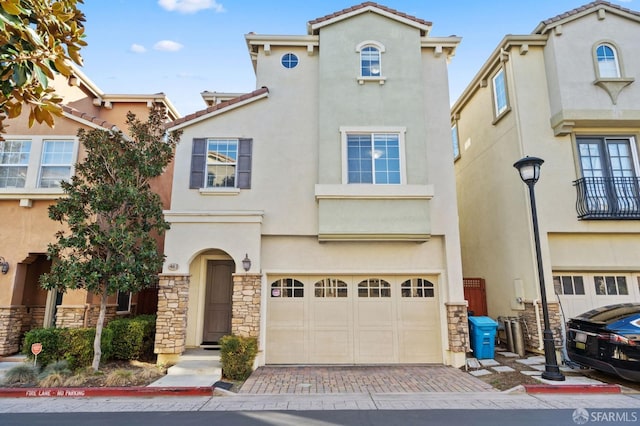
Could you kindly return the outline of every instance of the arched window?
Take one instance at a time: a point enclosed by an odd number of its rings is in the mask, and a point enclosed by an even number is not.
[[[604,43],[597,46],[596,51],[596,58],[598,74],[599,78],[618,78],[621,76],[619,63],[617,53],[615,47],[608,43]]]
[[[381,75],[381,58],[380,51],[378,48],[371,46],[367,46],[361,50],[361,75],[364,77],[377,77]]]
[[[434,284],[429,281],[425,279],[419,278],[413,278],[402,283],[401,288],[402,297],[429,298],[433,298],[435,295]]]
[[[270,293],[272,297],[293,298],[304,297],[304,284],[296,279],[290,278],[284,278],[274,281],[271,285]]]
[[[347,285],[344,281],[334,278],[325,278],[315,283],[315,297],[329,298],[330,297],[347,297],[348,293],[348,289]]]
[[[370,278],[360,282],[358,285],[358,297],[378,298],[383,297],[381,298],[391,297],[391,289],[390,283],[384,280],[376,278]]]
[[[360,43],[356,46],[356,50],[360,55],[360,77],[383,80],[381,64],[381,56],[385,51],[385,46],[376,41],[368,40]]]

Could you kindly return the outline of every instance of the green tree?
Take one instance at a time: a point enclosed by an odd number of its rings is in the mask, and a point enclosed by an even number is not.
[[[49,218],[66,225],[67,230],[56,233],[56,242],[49,245],[47,254],[53,261],[51,272],[41,277],[41,285],[46,289],[56,289],[63,292],[69,289],[84,289],[102,297],[94,344],[93,370],[98,370],[101,356],[100,344],[108,296],[118,291],[138,291],[155,283],[165,256],[158,251],[154,233],[161,235],[170,227],[163,217],[160,197],[150,189],[150,180],[160,175],[172,159],[179,133],[166,134],[163,124],[165,117],[164,109],[152,109],[147,122],[140,122],[132,112],[127,115],[130,138],[119,131],[93,130],[80,130],[78,135],[86,151],[86,158],[76,165],[76,173],[70,181],[61,183],[65,196],[49,208]]]
[[[13,118],[21,115],[23,103],[30,106],[29,125],[33,125],[34,121],[44,122],[52,128],[54,123],[53,115],[61,115],[62,111],[60,104],[62,100],[48,84],[56,72],[68,77],[72,74],[70,60],[81,66],[82,59],[79,53],[81,47],[86,46],[83,23],[86,17],[76,6],[84,0],[0,0],[0,133],[4,132],[3,122],[7,118]]]

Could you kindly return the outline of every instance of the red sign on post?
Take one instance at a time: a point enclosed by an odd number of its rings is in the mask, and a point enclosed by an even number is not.
[[[37,356],[42,350],[42,344],[40,343],[33,343],[31,346],[31,352],[35,355]]]

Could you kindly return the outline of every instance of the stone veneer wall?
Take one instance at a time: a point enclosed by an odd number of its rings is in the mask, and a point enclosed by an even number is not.
[[[538,334],[538,327],[536,319],[536,309],[538,310],[542,332],[544,329],[544,322],[541,302],[534,306],[533,302],[524,301],[525,309],[519,316],[522,325],[522,329],[524,336],[526,349],[535,352],[539,352],[538,347],[542,346],[542,336]],[[561,318],[558,302],[547,303],[549,314],[550,329],[553,334],[556,347],[562,347],[561,326]]]
[[[461,352],[465,353],[470,351],[469,332],[467,310],[467,304],[465,301],[460,303],[445,303],[446,307],[447,315],[449,350],[453,352]]]
[[[23,332],[29,331],[34,328],[41,328],[44,326],[45,314],[45,305],[39,305],[37,306],[27,306],[27,317],[30,317],[29,322],[25,321],[25,324],[23,324]]]
[[[260,330],[261,281],[261,274],[234,274],[233,279],[232,312],[232,319],[231,330],[232,334],[245,337],[254,337],[258,338]]]
[[[10,355],[19,351],[20,344],[21,342],[23,322],[27,320],[26,306],[6,306],[4,307],[0,307],[0,356]]]
[[[56,318],[56,328],[81,328],[86,327],[90,328],[96,326],[99,315],[100,307],[99,305],[93,305],[89,306],[83,305],[60,305],[57,307]],[[107,305],[104,326],[110,321],[116,317],[117,305]]]
[[[187,316],[189,292],[190,275],[166,275],[160,274],[159,279],[158,304],[156,326],[156,332],[154,352],[157,354],[172,355],[178,356],[185,351]],[[157,360],[161,363],[161,357]]]

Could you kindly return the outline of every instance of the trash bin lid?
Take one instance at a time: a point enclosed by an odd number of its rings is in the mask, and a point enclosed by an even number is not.
[[[498,323],[494,320],[491,318],[487,316],[472,316],[467,319],[475,326],[481,327],[484,326],[497,327]]]

